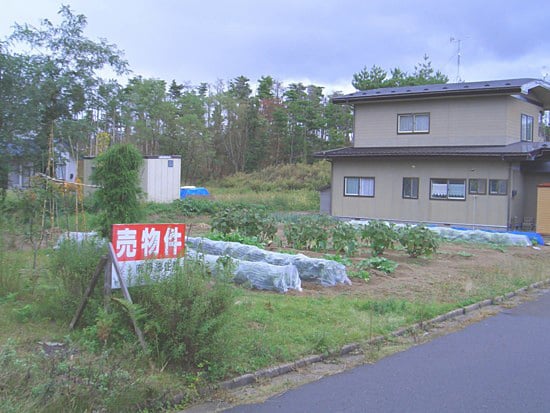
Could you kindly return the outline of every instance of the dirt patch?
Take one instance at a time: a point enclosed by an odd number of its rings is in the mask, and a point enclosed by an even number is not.
[[[441,302],[456,302],[457,297],[465,299],[483,291],[497,276],[504,289],[509,284],[513,284],[519,276],[523,277],[527,271],[532,275],[532,282],[547,278],[550,274],[544,271],[544,267],[550,265],[549,247],[515,247],[499,248],[487,245],[472,245],[460,243],[443,243],[437,253],[430,257],[411,258],[403,251],[388,250],[383,256],[398,263],[397,269],[391,275],[375,269],[370,269],[370,279],[352,278],[352,286],[343,285],[327,288],[311,282],[302,282],[303,292],[289,291],[290,295],[317,296],[327,296],[344,295],[375,299],[389,298],[412,301],[419,300],[431,300]],[[354,257],[353,261],[357,262],[370,256],[365,250],[361,255]],[[302,251],[307,255],[323,255]]]

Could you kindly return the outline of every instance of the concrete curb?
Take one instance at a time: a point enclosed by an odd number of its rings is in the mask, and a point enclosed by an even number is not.
[[[377,336],[363,343],[353,343],[345,345],[339,350],[329,352],[328,354],[312,355],[293,362],[267,368],[218,383],[216,387],[220,389],[228,390],[252,384],[263,378],[273,378],[293,371],[311,364],[320,362],[332,357],[340,355],[341,356],[360,350],[362,346],[377,345],[387,340],[391,337],[400,337],[439,323],[457,318],[458,317],[481,309],[488,306],[500,304],[518,295],[526,292],[530,290],[539,289],[549,285],[550,279],[537,282],[509,293],[489,299],[484,300],[464,307],[453,310],[429,320],[406,327],[401,328],[391,333],[387,336]]]

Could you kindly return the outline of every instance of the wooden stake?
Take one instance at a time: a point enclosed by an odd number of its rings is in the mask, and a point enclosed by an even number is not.
[[[73,330],[76,325],[81,317],[88,300],[92,293],[96,285],[100,275],[102,271],[105,267],[108,262],[108,256],[102,256],[97,266],[93,276],[89,285],[86,290],[79,307],[75,315],[69,325],[70,330]]]
[[[122,275],[116,256],[113,246],[111,242],[109,242],[109,247],[110,257],[120,284],[121,290],[125,299],[130,303],[132,303],[132,300],[126,285],[122,277]],[[134,329],[142,348],[145,353],[147,349],[143,334],[139,327],[135,318],[131,312],[129,312],[130,317],[132,321]]]

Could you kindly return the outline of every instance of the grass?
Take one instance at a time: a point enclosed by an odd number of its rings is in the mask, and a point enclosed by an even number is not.
[[[251,291],[235,287],[237,295],[224,331],[226,339],[226,358],[219,364],[211,367],[228,377],[257,370],[272,365],[291,361],[306,355],[330,352],[352,342],[363,342],[375,336],[388,334],[397,329],[480,300],[497,296],[546,278],[547,260],[519,259],[504,254],[501,265],[464,271],[461,275],[469,280],[469,287],[451,278],[411,296],[410,291],[404,296],[378,296],[347,293],[328,295],[320,293],[311,295],[281,294]],[[30,250],[2,255],[3,264],[7,264],[6,257],[18,257],[8,266],[18,274],[17,291],[3,290],[0,296],[0,347],[4,357],[3,382],[8,384],[1,389],[0,410],[18,412],[36,410],[45,397],[51,398],[46,406],[55,407],[70,400],[72,408],[84,408],[76,400],[85,391],[103,399],[109,407],[123,412],[127,405],[136,410],[145,406],[153,411],[162,410],[163,396],[169,391],[172,395],[185,388],[189,398],[194,395],[197,387],[205,378],[200,373],[186,372],[172,368],[161,371],[160,366],[151,372],[131,339],[124,350],[90,343],[93,338],[82,329],[70,334],[66,325],[48,317],[42,301],[53,279],[44,275],[33,289],[27,276]],[[76,359],[59,358],[52,360],[43,355],[37,343],[47,341],[68,343],[78,349]],[[448,258],[452,254],[439,254],[427,259],[411,259],[412,265],[430,266],[439,256]],[[134,383],[142,392],[134,392],[123,385],[107,388],[105,382]],[[80,381],[94,381],[93,388],[75,385],[75,376]],[[455,255],[461,259],[471,259],[467,247]],[[52,382],[63,392],[47,393]],[[48,260],[50,252],[46,250],[41,253],[41,264]],[[21,365],[31,372],[31,378],[26,379]]]
[[[414,285],[399,285],[389,292],[368,287],[357,292],[353,289],[327,295],[322,290],[308,294],[279,294],[235,288],[236,298],[230,309],[229,322],[224,326],[225,358],[216,364],[206,364],[200,371],[186,371],[177,366],[157,365],[152,369],[131,331],[123,342],[112,345],[99,341],[96,320],[84,317],[90,324],[71,332],[66,324],[75,309],[63,306],[54,299],[58,286],[49,266],[53,251],[46,248],[39,253],[39,271],[32,271],[32,249],[21,249],[21,227],[0,218],[0,360],[0,411],[17,413],[31,411],[91,411],[103,408],[107,411],[162,411],[167,409],[166,400],[183,393],[182,405],[196,397],[198,388],[212,377],[230,377],[276,364],[292,361],[307,355],[330,352],[352,342],[364,342],[372,338],[481,300],[498,296],[547,278],[550,259],[541,254],[536,257],[517,257],[502,247],[461,244],[459,252],[451,253],[439,252],[428,258],[400,259],[400,269],[407,266],[429,270],[439,260],[458,259],[464,267],[442,280]],[[225,181],[208,184],[213,199],[192,199],[164,205],[150,203],[146,206],[150,222],[181,220],[188,223],[201,222],[217,208],[235,205],[257,205],[269,211],[280,220],[291,222],[303,211],[319,211],[317,186],[323,181],[326,165],[318,165],[319,171],[311,174],[313,183],[299,184],[311,178],[300,168],[295,177],[290,176],[292,168],[265,171],[265,176],[239,176]],[[465,266],[479,256],[481,249],[494,250],[502,258],[498,265]],[[72,351],[50,356],[44,352],[39,342],[59,342]],[[90,228],[94,225],[94,215],[87,213],[86,222]],[[397,257],[407,257],[404,250],[393,251]],[[59,220],[73,226],[74,218]],[[65,313],[63,317],[55,317],[60,311]]]

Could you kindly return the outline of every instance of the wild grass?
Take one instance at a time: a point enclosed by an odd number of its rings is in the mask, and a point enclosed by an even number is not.
[[[302,163],[272,166],[263,169],[253,173],[238,173],[220,180],[209,183],[208,186],[222,187],[227,188],[247,188],[255,192],[288,191],[306,189],[317,191],[330,184],[330,163],[326,161],[321,161],[311,164],[306,164]]]

